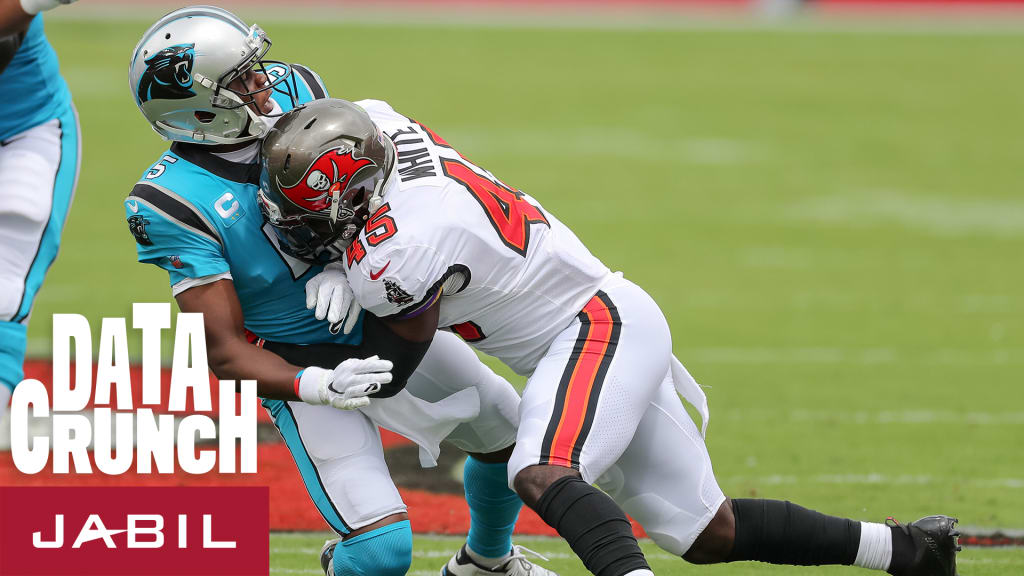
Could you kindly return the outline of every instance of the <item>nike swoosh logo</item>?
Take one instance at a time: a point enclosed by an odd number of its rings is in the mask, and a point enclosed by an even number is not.
[[[371,270],[370,275],[370,280],[375,281],[381,277],[381,276],[388,267],[390,263],[390,259],[379,271],[375,273]]]
[[[138,213],[139,207],[137,202],[133,201],[131,202],[126,202],[127,207],[129,208],[132,213]]]

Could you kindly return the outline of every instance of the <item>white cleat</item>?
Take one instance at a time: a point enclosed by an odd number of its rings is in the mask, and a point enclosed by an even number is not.
[[[493,576],[497,575],[512,576],[559,576],[554,572],[546,569],[531,562],[523,553],[528,553],[543,560],[549,560],[538,553],[521,546],[513,546],[511,556],[501,560],[498,565],[491,567],[483,566],[473,561],[467,553],[464,545],[440,572],[440,576]]]

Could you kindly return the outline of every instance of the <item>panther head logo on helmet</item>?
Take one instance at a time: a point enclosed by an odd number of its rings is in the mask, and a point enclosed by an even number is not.
[[[195,57],[194,44],[180,44],[163,49],[144,61],[147,67],[140,79],[137,91],[137,98],[141,104],[153,99],[184,99],[197,95],[191,88],[193,83],[192,71]]]
[[[289,187],[277,182],[283,194],[300,207],[313,211],[321,211],[330,208],[334,196],[337,191],[339,201],[347,200],[350,193],[349,188],[353,182],[360,182],[377,171],[379,167],[369,158],[357,157],[351,146],[344,145],[326,151],[314,161],[295,185]],[[358,173],[368,168],[368,172],[365,176]]]

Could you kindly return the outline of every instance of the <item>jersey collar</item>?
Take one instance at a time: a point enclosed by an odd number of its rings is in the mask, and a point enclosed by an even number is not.
[[[219,177],[239,183],[258,185],[260,172],[259,163],[241,164],[228,161],[204,150],[205,146],[178,142],[174,142],[171,146],[171,152],[189,162],[198,166]]]

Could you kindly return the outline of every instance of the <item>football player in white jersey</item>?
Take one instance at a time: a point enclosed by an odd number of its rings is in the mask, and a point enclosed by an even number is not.
[[[129,85],[138,108],[154,131],[173,143],[142,173],[123,206],[140,261],[163,269],[181,311],[203,313],[211,368],[220,379],[253,379],[297,466],[312,501],[339,538],[329,542],[321,552],[321,565],[328,576],[401,576],[412,562],[412,534],[404,503],[387,469],[377,423],[403,434],[434,453],[442,436],[469,454],[462,474],[471,519],[465,554],[484,566],[478,570],[471,561],[456,576],[511,575],[556,576],[527,560],[510,539],[522,502],[506,485],[507,461],[515,436],[514,420],[520,398],[512,386],[481,363],[472,350],[452,333],[434,338],[405,391],[387,387],[391,363],[366,357],[360,350],[384,327],[354,310],[342,313],[331,327],[303,308],[307,290],[315,291],[318,283],[306,283],[322,269],[282,255],[257,206],[259,140],[280,114],[296,105],[327,96],[319,76],[303,66],[266,59],[271,43],[265,31],[213,6],[191,6],[166,14],[145,32],[132,54]],[[387,398],[369,400],[364,396],[375,390]]]
[[[4,422],[8,403],[14,387],[22,380],[27,327],[35,299],[49,267],[56,258],[61,235],[77,184],[81,143],[78,120],[67,85],[60,74],[57,55],[45,37],[42,12],[70,2],[57,0],[1,0],[0,5],[0,86],[5,96],[3,112],[0,116],[0,422]]]
[[[599,576],[652,575],[625,514],[635,517],[659,546],[696,564],[748,560],[794,565],[848,564],[910,576],[955,576],[956,520],[935,515],[905,526],[868,523],[827,516],[786,502],[727,498],[717,484],[702,434],[683,408],[677,391],[695,405],[707,424],[707,403],[699,387],[672,354],[671,333],[662,312],[647,293],[597,260],[565,225],[536,201],[465,158],[427,128],[378,101],[321,100],[285,114],[262,143],[261,206],[287,252],[311,260],[338,256],[358,303],[390,327],[390,339],[380,356],[395,360],[398,374],[410,357],[394,353],[403,347],[420,351],[439,327],[453,330],[479,350],[497,357],[528,379],[520,407],[517,443],[508,467],[509,483],[529,506],[562,535],[591,572]]]

